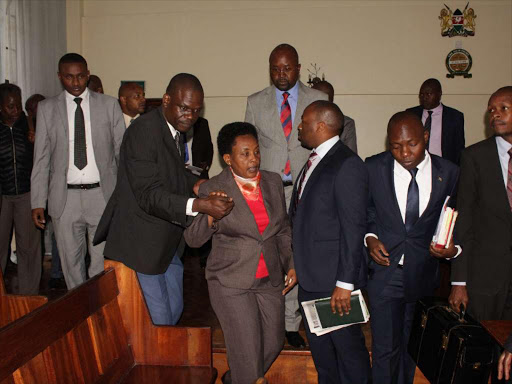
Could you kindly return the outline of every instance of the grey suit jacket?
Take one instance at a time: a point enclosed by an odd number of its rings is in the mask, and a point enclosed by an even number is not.
[[[209,229],[207,221],[207,215],[199,214],[185,231],[184,236],[187,243],[192,247],[199,247],[213,236],[212,249],[207,262],[206,275],[207,280],[217,279],[223,286],[241,289],[248,289],[253,284],[260,256],[262,252],[269,274],[270,280],[273,286],[283,285],[283,275],[290,269],[294,268],[291,245],[291,234],[290,223],[286,211],[284,193],[281,177],[275,173],[262,171],[260,185],[266,210],[269,217],[269,224],[261,236],[254,217],[246,201],[239,189],[229,168],[225,168],[221,173],[201,185],[199,193],[200,197],[208,196],[209,192],[216,190],[223,190],[234,199],[234,209]]]
[[[355,122],[353,119],[346,115],[344,117],[344,125],[342,134],[340,136],[340,140],[355,153],[357,154],[357,142]]]
[[[31,202],[32,208],[46,208],[47,204],[50,216],[57,218],[61,216],[67,200],[67,177],[69,162],[69,130],[65,94],[65,90],[58,95],[40,102],[38,107],[36,137],[34,152],[34,163],[31,178]],[[120,147],[125,129],[123,115],[117,100],[112,97],[89,91],[90,112],[92,136],[92,144],[97,165],[100,175],[100,185],[106,202],[110,197],[115,187]]]
[[[258,131],[261,157],[261,169],[283,174],[288,155],[290,159],[291,172],[294,183],[302,168],[308,159],[310,151],[302,147],[298,139],[298,133],[297,128],[301,121],[301,117],[305,108],[314,101],[319,100],[328,100],[327,94],[310,88],[299,82],[298,101],[293,123],[291,135],[288,142],[285,137],[278,112],[278,108],[276,103],[275,86],[270,86],[248,97],[246,110],[245,121],[254,125]]]

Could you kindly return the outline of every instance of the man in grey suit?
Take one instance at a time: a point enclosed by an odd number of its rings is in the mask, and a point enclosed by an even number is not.
[[[299,81],[300,69],[298,54],[294,47],[288,44],[279,44],[271,53],[269,59],[269,68],[272,85],[248,97],[245,120],[255,126],[258,132],[261,157],[261,169],[278,173],[282,176],[286,200],[288,210],[294,183],[309,156],[309,151],[302,147],[298,139],[297,129],[304,109],[312,102],[318,100],[327,100],[327,95],[322,92],[311,89]],[[297,347],[304,346],[305,342],[298,332],[301,320],[297,295],[297,286],[287,294],[285,301],[285,318],[286,336],[290,345]]]
[[[37,124],[33,168],[31,178],[32,191],[31,200],[33,221],[38,228],[45,229],[44,210],[48,203],[48,210],[53,222],[66,285],[70,289],[86,281],[85,255],[88,249],[91,259],[87,274],[91,277],[103,271],[103,244],[94,247],[92,243],[99,220],[116,184],[119,150],[125,129],[122,112],[116,99],[88,90],[87,85],[89,75],[86,59],[75,53],[69,53],[60,58],[58,76],[65,90],[57,96],[43,101],[38,105]]]
[[[357,154],[357,142],[355,122],[354,120],[346,115],[344,115],[344,122],[342,132],[340,135],[340,140],[355,153]],[[323,80],[313,84],[312,88],[323,92],[327,94],[330,102],[333,102],[334,98],[334,88],[328,81]]]

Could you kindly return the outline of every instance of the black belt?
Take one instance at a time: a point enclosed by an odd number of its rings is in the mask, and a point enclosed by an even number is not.
[[[93,184],[67,184],[67,188],[70,189],[78,189],[87,190],[96,188],[100,187],[100,183],[95,183]]]
[[[283,186],[285,187],[294,185],[293,184],[293,182],[291,181],[283,181]]]

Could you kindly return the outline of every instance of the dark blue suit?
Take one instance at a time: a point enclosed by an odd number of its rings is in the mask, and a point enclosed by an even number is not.
[[[295,211],[294,204],[297,192],[295,188],[289,212],[293,227],[293,243],[294,261],[299,283],[299,302],[331,296],[337,281],[355,284],[355,290],[365,285],[367,272],[363,246],[363,239],[366,229],[366,210],[368,187],[368,177],[363,161],[339,140],[322,159],[310,175],[299,202]],[[360,326],[355,325],[319,337],[309,332],[309,326],[305,324],[306,332],[318,375],[319,384],[330,383],[366,383],[369,379],[369,358]]]
[[[443,105],[442,120],[441,144],[442,158],[449,160],[458,165],[459,165],[461,153],[465,146],[464,121],[464,114],[453,108]],[[406,109],[419,116],[421,121],[424,108],[420,106]]]
[[[394,183],[394,158],[390,152],[385,152],[366,159],[366,163],[369,175],[368,225],[367,232],[376,234],[390,255],[390,266],[381,266],[370,259],[369,266],[369,279],[367,289],[369,294],[372,334],[373,384],[383,383],[412,383],[415,367],[406,350],[415,302],[423,296],[431,295],[439,283],[439,261],[429,254],[429,247],[438,222],[443,203],[448,195],[454,196],[459,172],[458,167],[451,162],[431,154],[432,178],[432,190],[427,207],[412,228],[407,233],[397,200]],[[403,269],[398,267],[401,256],[405,254]]]

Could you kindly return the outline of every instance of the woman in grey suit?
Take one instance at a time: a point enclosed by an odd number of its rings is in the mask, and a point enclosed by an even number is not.
[[[280,175],[271,172],[259,171],[260,157],[257,133],[253,125],[241,122],[228,124],[221,129],[217,140],[219,152],[228,166],[218,175],[201,185],[199,192],[200,197],[224,193],[233,199],[234,207],[230,214],[217,222],[207,215],[199,214],[185,233],[185,238],[190,247],[198,247],[213,237],[212,249],[207,262],[206,273],[211,304],[220,322],[224,334],[230,370],[222,378],[223,383],[251,384],[265,374],[281,351],[284,341],[284,296],[297,282],[292,256],[290,223],[286,212],[283,185]],[[283,274],[288,275],[283,287]]]

